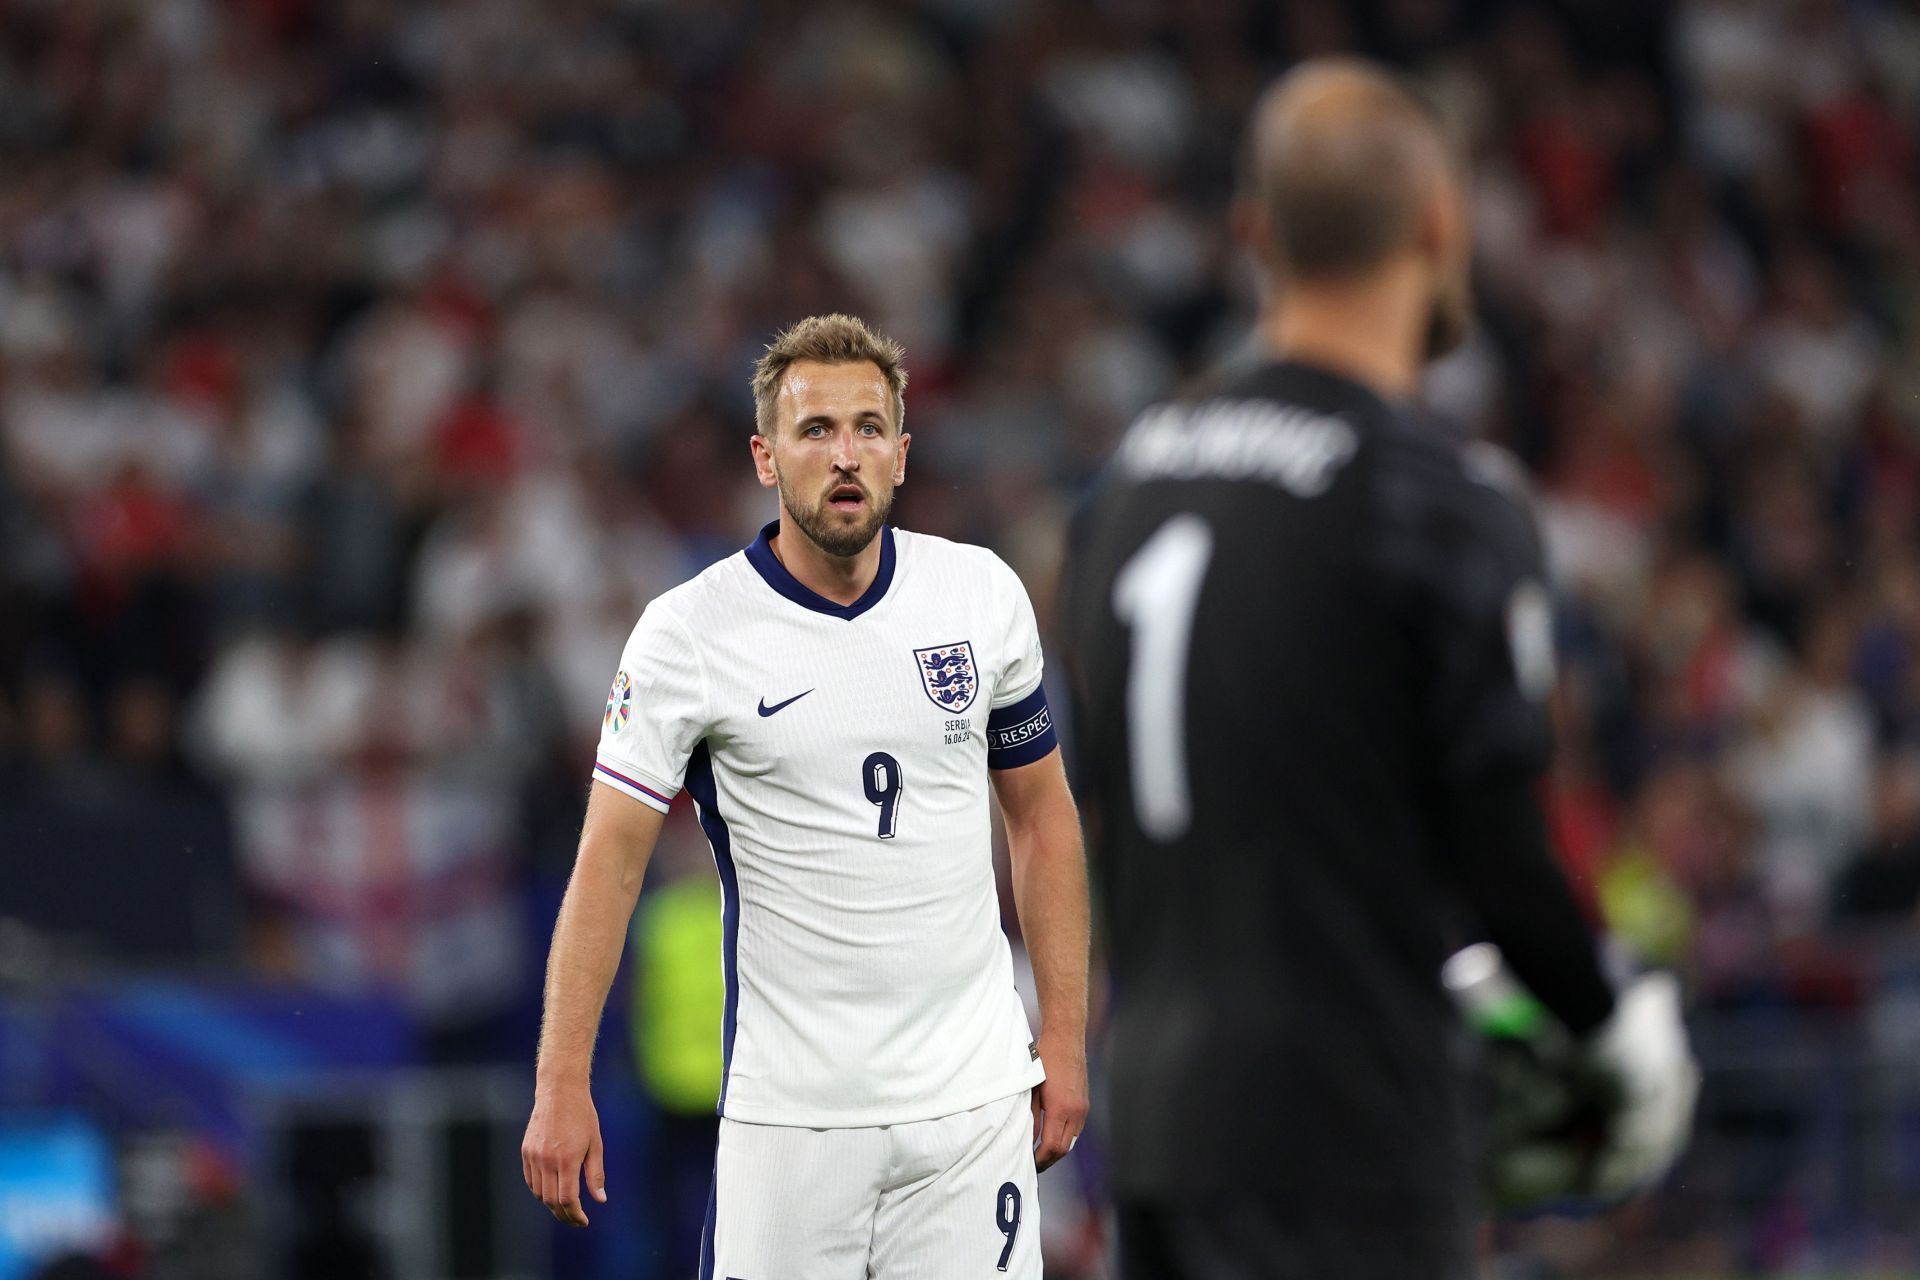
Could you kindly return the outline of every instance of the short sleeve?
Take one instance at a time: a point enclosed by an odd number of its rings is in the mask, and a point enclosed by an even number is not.
[[[607,696],[593,778],[665,813],[681,787],[690,754],[706,733],[704,676],[683,623],[657,601],[646,610],[628,640]]]
[[[1040,760],[1057,747],[1057,734],[1042,682],[1043,655],[1035,614],[1023,584],[1011,569],[995,560],[1004,629],[999,652],[1004,656],[992,700],[987,726],[988,766],[993,769],[1014,768]]]

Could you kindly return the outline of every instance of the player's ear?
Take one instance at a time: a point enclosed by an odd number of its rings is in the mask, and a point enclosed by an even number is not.
[[[1458,261],[1470,252],[1466,195],[1460,184],[1447,174],[1432,182],[1422,202],[1416,230],[1416,248],[1438,273],[1450,273]]]
[[[761,485],[766,488],[775,488],[778,482],[773,459],[772,444],[768,438],[757,431],[750,436],[750,447],[754,460],[756,475]]]
[[[911,434],[902,432],[899,439],[893,478],[893,483],[896,487],[904,482],[906,471],[906,459],[911,440]]]
[[[1229,220],[1233,239],[1237,245],[1251,256],[1266,273],[1273,274],[1277,268],[1274,252],[1270,214],[1263,203],[1252,195],[1241,194],[1234,197],[1230,205]]]

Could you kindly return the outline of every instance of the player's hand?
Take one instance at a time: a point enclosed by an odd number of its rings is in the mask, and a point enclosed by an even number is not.
[[[588,1225],[580,1192],[583,1167],[588,1190],[597,1202],[606,1203],[603,1141],[589,1087],[583,1084],[564,1088],[540,1086],[522,1145],[523,1175],[529,1188],[562,1223],[583,1228]]]
[[[1701,1075],[1691,1052],[1682,1018],[1679,987],[1670,973],[1648,973],[1638,978],[1621,992],[1614,1015],[1593,1034],[1586,1047],[1591,1061],[1618,1080],[1621,1100],[1595,1170],[1595,1189],[1603,1198],[1617,1198],[1642,1188],[1661,1177],[1686,1147]]]
[[[1030,1102],[1034,1120],[1034,1151],[1037,1170],[1045,1171],[1070,1151],[1083,1130],[1089,1110],[1089,1086],[1084,1040],[1063,1037],[1051,1040],[1043,1035],[1038,1044],[1040,1056],[1047,1078],[1033,1089]]]

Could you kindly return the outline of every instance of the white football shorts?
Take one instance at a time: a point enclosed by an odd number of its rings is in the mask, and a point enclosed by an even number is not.
[[[1029,1093],[1025,1092],[943,1118],[877,1127],[821,1129],[720,1120],[713,1189],[702,1239],[700,1280],[1000,1280],[1040,1280],[1042,1268]]]

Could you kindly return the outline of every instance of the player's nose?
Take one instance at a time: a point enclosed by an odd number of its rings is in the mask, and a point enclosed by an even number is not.
[[[832,462],[835,469],[846,472],[857,471],[859,464],[858,452],[853,432],[849,430],[836,432]]]

